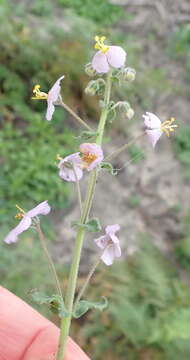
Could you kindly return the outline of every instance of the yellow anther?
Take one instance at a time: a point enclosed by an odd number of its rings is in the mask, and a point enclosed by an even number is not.
[[[94,49],[97,49],[103,52],[104,53],[105,53],[109,50],[109,46],[105,45],[104,42],[106,39],[106,37],[105,36],[99,37],[100,36],[95,36],[95,39],[96,43],[94,47],[96,48]]]
[[[23,218],[24,214],[22,213],[17,213],[15,216],[15,218],[19,220]]]
[[[56,156],[56,160],[59,160],[60,161],[64,159],[59,155],[61,154],[57,154]]]
[[[161,130],[165,132],[168,137],[170,136],[170,132],[173,132],[175,127],[176,128],[179,126],[176,124],[172,125],[175,120],[176,119],[172,117],[171,119],[167,120],[161,124]]]
[[[35,100],[42,99],[43,101],[43,99],[47,100],[48,94],[44,93],[46,92],[41,92],[40,89],[40,85],[38,84],[34,86],[33,93],[35,95],[31,98]]]
[[[25,212],[21,207],[16,204],[16,206],[15,204],[16,208],[20,211],[15,215],[15,218],[19,220],[22,219],[25,214]]]
[[[83,153],[82,157],[83,165],[82,167],[84,168],[88,168],[88,167],[91,163],[97,159],[97,156],[94,154],[87,153]]]

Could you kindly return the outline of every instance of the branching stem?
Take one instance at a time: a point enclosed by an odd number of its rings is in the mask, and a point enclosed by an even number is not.
[[[68,317],[62,319],[61,324],[61,328],[58,349],[56,360],[64,360],[66,351],[67,338],[69,334],[70,326],[72,317],[73,309],[74,297],[75,293],[78,274],[81,252],[83,244],[85,232],[85,228],[79,228],[77,233],[76,240],[70,272],[69,277],[67,290],[65,300],[65,304],[66,308],[69,313]],[[111,71],[108,72],[106,82],[104,100],[104,106],[101,114],[97,132],[98,134],[96,139],[96,143],[100,145],[102,144],[103,135],[107,117],[108,113],[108,105],[110,100],[111,84],[111,79],[112,75]],[[85,224],[88,219],[89,213],[92,205],[92,201],[94,196],[96,184],[97,176],[97,171],[96,169],[92,171],[89,180],[87,192],[80,221],[81,223]]]

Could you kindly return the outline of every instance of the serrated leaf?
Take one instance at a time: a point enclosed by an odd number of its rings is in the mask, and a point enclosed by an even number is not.
[[[88,311],[91,309],[97,309],[101,311],[102,311],[108,306],[108,302],[106,298],[104,296],[100,302],[94,302],[83,300],[79,301],[79,303],[78,303],[74,313],[73,315],[75,318],[79,318],[83,315]]]
[[[35,302],[41,304],[39,305],[46,304],[47,304],[50,310],[54,313],[58,314],[58,315],[60,318],[67,317],[69,314],[65,308],[65,306],[63,300],[59,295],[55,295],[49,296],[43,293],[36,291],[32,293],[32,297]]]
[[[111,163],[107,162],[104,162],[100,164],[101,168],[108,170],[108,171],[110,174],[115,176],[116,174],[117,176],[117,170],[114,169]]]
[[[97,232],[101,230],[101,226],[100,222],[98,218],[94,218],[90,219],[86,224],[83,224],[78,221],[76,221],[72,222],[72,226],[78,226],[82,228],[86,229],[86,231],[91,232]]]

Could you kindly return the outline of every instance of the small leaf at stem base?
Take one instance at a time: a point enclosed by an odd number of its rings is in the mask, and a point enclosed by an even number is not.
[[[64,302],[63,301],[59,295],[55,295],[49,296],[43,293],[36,291],[34,292],[32,292],[32,297],[35,302],[41,304],[39,305],[46,304],[47,304],[50,310],[54,313],[58,314],[58,315],[60,318],[67,317],[69,314],[65,308]]]
[[[104,296],[100,302],[93,302],[85,300],[81,300],[77,305],[77,306],[73,315],[73,317],[78,318],[85,314],[85,313],[91,309],[97,309],[101,311],[102,311],[108,306],[108,302],[106,298]]]
[[[91,232],[97,232],[101,230],[101,226],[100,222],[98,218],[93,218],[89,220],[89,221],[84,224],[83,224],[78,221],[76,221],[72,222],[72,226],[76,226],[86,229],[86,231]]]

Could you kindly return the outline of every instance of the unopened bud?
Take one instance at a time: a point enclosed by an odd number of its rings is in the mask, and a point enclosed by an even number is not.
[[[85,71],[87,75],[91,77],[95,76],[96,72],[93,68],[91,63],[89,63],[85,65]]]
[[[130,121],[132,119],[135,113],[133,109],[131,108],[129,108],[126,112],[126,116]]]
[[[97,86],[96,81],[92,80],[93,81],[90,81],[84,91],[85,91],[85,94],[92,96],[94,96],[96,93],[98,89],[97,90]]]
[[[123,72],[123,76],[124,80],[131,82],[133,82],[135,80],[136,76],[136,70],[133,68],[128,67],[124,69]]]

